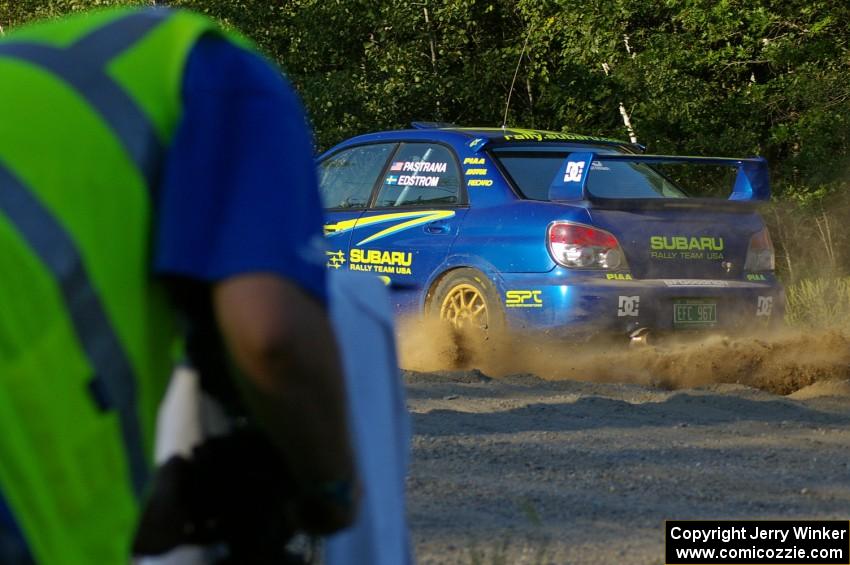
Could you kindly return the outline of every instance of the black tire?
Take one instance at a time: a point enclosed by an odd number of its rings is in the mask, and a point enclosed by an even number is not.
[[[504,328],[504,314],[496,287],[488,278],[479,271],[469,268],[461,268],[448,272],[435,286],[429,302],[429,314],[452,325],[457,330],[480,330],[483,334]]]

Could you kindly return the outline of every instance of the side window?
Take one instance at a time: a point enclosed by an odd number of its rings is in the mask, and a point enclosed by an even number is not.
[[[371,192],[393,149],[396,144],[376,144],[354,147],[337,153],[319,164],[319,187],[324,208],[341,209],[363,208],[367,205]]]
[[[460,204],[460,178],[456,160],[450,150],[442,145],[430,143],[404,143],[394,157],[387,171],[375,205],[377,207],[402,207]]]

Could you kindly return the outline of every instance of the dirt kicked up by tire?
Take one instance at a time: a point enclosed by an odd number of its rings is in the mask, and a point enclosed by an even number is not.
[[[467,346],[466,370],[439,370],[458,360],[457,331],[419,320],[400,326],[400,352],[404,375],[414,427],[413,454],[409,483],[409,512],[418,564],[663,564],[663,521],[669,519],[848,519],[850,508],[850,338],[838,332],[739,340],[720,337],[666,348],[589,349],[557,343],[488,339],[476,348]]]

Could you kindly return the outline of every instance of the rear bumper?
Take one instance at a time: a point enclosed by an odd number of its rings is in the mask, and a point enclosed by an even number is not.
[[[565,277],[556,273],[541,274],[502,274],[498,283],[508,326],[515,330],[543,331],[556,335],[589,337],[600,333],[628,335],[641,328],[662,332],[680,332],[703,330],[737,333],[781,324],[784,317],[785,303],[784,291],[774,278],[758,282],[667,279],[639,280],[607,280],[604,275]],[[676,304],[690,303],[708,304],[707,310],[715,312],[715,321],[675,322],[674,317]]]

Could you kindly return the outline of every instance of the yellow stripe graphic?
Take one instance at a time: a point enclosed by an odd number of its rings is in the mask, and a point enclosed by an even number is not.
[[[374,234],[373,235],[358,242],[356,245],[361,245],[413,227],[434,221],[455,216],[455,211],[430,211],[424,216],[417,218],[392,226]],[[356,226],[361,228],[361,223]]]
[[[333,224],[326,224],[324,228],[325,236],[334,235],[367,226],[399,220],[410,219],[409,221],[398,224],[377,233],[357,243],[359,245],[381,238],[406,229],[441,219],[453,217],[456,212],[449,210],[423,210],[425,211],[405,212],[382,214],[365,218],[344,220]]]
[[[428,211],[421,211],[383,214],[366,218],[345,220],[332,224],[325,224],[324,229],[326,235],[348,231],[357,227],[361,227],[394,220],[408,218],[425,216],[433,213],[434,211],[430,210]]]

